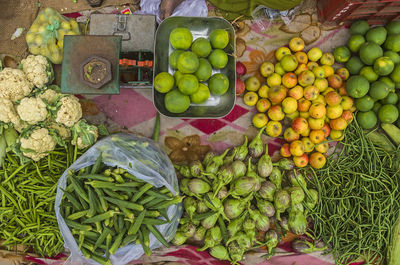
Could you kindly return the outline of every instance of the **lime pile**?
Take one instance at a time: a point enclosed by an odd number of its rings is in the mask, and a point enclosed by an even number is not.
[[[167,72],[162,72],[157,75],[154,80],[154,89],[161,93],[166,93],[164,99],[164,103],[167,110],[172,113],[181,113],[186,111],[189,107],[191,103],[200,104],[208,100],[211,94],[220,96],[226,93],[229,88],[229,79],[224,73],[218,73],[212,74],[213,69],[219,70],[225,68],[228,62],[228,55],[224,50],[229,42],[229,35],[227,31],[223,29],[217,29],[211,32],[208,39],[200,37],[193,41],[193,36],[189,29],[181,27],[173,29],[170,35],[170,43],[174,49],[169,58],[169,64],[176,72],[172,75]]]
[[[351,35],[346,46],[340,46],[335,49],[334,54],[336,60],[345,64],[351,75],[346,84],[346,89],[349,96],[355,98],[355,105],[358,110],[357,119],[360,125],[365,129],[372,129],[378,122],[385,123],[396,123],[400,126],[399,112],[400,108],[400,54],[400,22],[392,21],[384,26],[378,26],[371,28],[366,21],[361,20],[352,24],[350,29]]]

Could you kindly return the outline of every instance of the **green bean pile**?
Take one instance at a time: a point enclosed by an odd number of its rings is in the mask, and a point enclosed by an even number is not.
[[[84,168],[77,172],[69,172],[67,179],[67,186],[64,191],[63,199],[60,206],[60,211],[65,221],[72,233],[80,250],[86,258],[90,258],[101,264],[111,264],[109,256],[116,253],[118,249],[132,243],[141,244],[146,255],[151,255],[149,236],[151,232],[164,246],[169,247],[168,243],[156,226],[165,224],[170,222],[167,212],[168,207],[181,202],[183,197],[173,195],[166,187],[158,188],[128,173],[125,169],[109,167],[102,163],[101,153],[93,166]]]
[[[378,265],[384,261],[391,237],[391,230],[397,218],[400,208],[400,178],[398,160],[399,149],[391,153],[385,151],[368,140],[355,119],[348,127],[344,140],[336,148],[337,153],[330,156],[324,169],[313,171],[313,181],[320,195],[320,202],[310,215],[314,221],[314,232],[316,236],[331,246],[337,264],[347,264],[358,259],[363,259]]]
[[[4,165],[0,172],[0,238],[3,240],[2,245],[12,247],[18,245],[25,246],[25,250],[33,250],[34,252],[43,256],[52,256],[63,251],[63,240],[58,228],[56,217],[54,211],[54,204],[58,180],[67,168],[71,165],[76,154],[72,145],[65,148],[60,146],[50,153],[48,157],[37,162],[31,162],[21,165],[18,158],[12,152],[7,153]]]

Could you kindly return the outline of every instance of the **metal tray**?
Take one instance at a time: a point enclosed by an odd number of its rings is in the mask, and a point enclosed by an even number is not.
[[[159,72],[168,72],[172,75],[176,71],[169,66],[169,55],[174,51],[169,41],[170,32],[177,27],[186,27],[192,32],[193,40],[202,37],[208,38],[209,34],[215,29],[224,29],[228,31],[229,35],[229,42],[224,51],[229,54],[227,66],[223,69],[213,69],[212,74],[223,72],[229,78],[229,89],[224,95],[220,96],[211,94],[210,98],[205,102],[201,104],[197,104],[191,103],[190,107],[185,112],[176,114],[168,111],[164,105],[164,98],[165,94],[160,93],[153,88],[153,101],[156,108],[161,114],[169,117],[192,118],[220,118],[228,115],[234,106],[236,97],[236,71],[235,48],[235,34],[234,29],[230,23],[225,19],[214,17],[169,17],[162,22],[157,29],[154,51],[154,66],[153,79]]]

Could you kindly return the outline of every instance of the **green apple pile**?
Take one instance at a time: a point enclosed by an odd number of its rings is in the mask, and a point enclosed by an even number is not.
[[[383,26],[370,27],[366,21],[361,20],[352,24],[350,29],[351,36],[347,43],[347,46],[340,46],[335,49],[334,54],[336,61],[346,63],[346,67],[349,71],[351,77],[347,80],[346,87],[348,94],[355,99],[355,105],[358,111],[356,118],[361,127],[365,129],[370,129],[376,126],[377,122],[393,124],[394,123],[400,126],[399,112],[400,106],[399,100],[400,94],[400,22],[393,21]]]
[[[200,104],[208,100],[211,94],[219,96],[225,94],[229,88],[229,79],[224,73],[218,73],[212,74],[213,69],[220,70],[225,68],[228,62],[228,55],[224,50],[229,42],[229,33],[223,29],[217,29],[212,31],[208,39],[200,37],[193,41],[193,36],[190,30],[183,27],[173,29],[170,35],[170,43],[174,49],[169,56],[169,66],[175,71],[173,75],[167,72],[162,72],[157,75],[154,80],[154,89],[160,93],[165,93],[164,102],[166,109],[172,113],[183,113],[188,109],[191,103]]]

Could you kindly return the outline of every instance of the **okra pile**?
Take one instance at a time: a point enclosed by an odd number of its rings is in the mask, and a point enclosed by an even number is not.
[[[210,249],[210,254],[221,260],[228,260],[235,264],[242,260],[244,253],[249,250],[259,247],[265,246],[268,251],[267,257],[273,256],[275,247],[279,244],[281,235],[289,231],[298,235],[306,234],[308,224],[306,216],[308,212],[316,206],[318,199],[318,191],[307,187],[306,177],[295,171],[293,162],[285,158],[274,164],[268,154],[268,145],[264,146],[261,137],[263,128],[249,144],[246,136],[243,145],[226,150],[220,156],[213,152],[207,153],[203,161],[194,161],[187,165],[174,165],[180,177],[180,191],[187,196],[183,201],[185,212],[172,243],[176,245],[184,244],[188,240],[203,245],[198,251]]]
[[[173,195],[166,187],[156,188],[151,184],[139,179],[122,168],[113,168],[102,164],[101,153],[94,165],[75,172],[68,172],[67,183],[59,210],[72,233],[80,250],[86,258],[95,260],[101,264],[111,264],[109,256],[116,253],[118,249],[132,243],[141,244],[146,255],[151,255],[149,235],[151,232],[165,247],[170,246],[156,226],[170,222],[167,212],[168,207],[182,201],[182,197]]]

